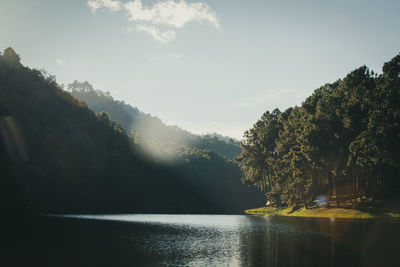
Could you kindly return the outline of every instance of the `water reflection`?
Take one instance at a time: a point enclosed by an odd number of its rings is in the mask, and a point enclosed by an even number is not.
[[[245,253],[241,258],[243,266],[359,266],[400,266],[397,251],[399,247],[399,222],[341,220],[270,217],[265,225],[252,232],[246,231],[242,232],[241,243],[241,251]],[[287,227],[290,231],[277,231],[277,225]]]
[[[61,217],[41,216],[31,228],[33,233],[30,239],[25,235],[17,241],[19,248],[25,241],[26,245],[25,256],[30,255],[36,264],[42,266],[400,266],[397,254],[400,242],[399,223],[391,221],[361,221],[275,217],[259,216],[202,215],[70,215]],[[9,246],[10,252],[18,253]]]

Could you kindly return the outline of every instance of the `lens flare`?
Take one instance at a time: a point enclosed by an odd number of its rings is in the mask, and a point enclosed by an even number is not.
[[[320,195],[316,197],[317,202],[318,200],[318,205],[319,207],[323,207],[327,206],[327,197],[324,195]]]
[[[9,156],[13,161],[24,162],[28,161],[29,157],[25,139],[21,130],[16,121],[11,117],[6,117],[0,120],[0,129],[1,137],[4,143],[6,149]]]

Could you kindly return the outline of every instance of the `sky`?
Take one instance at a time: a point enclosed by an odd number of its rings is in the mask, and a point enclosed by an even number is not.
[[[361,1],[328,1],[210,0],[206,1],[166,0],[0,0],[0,51],[11,46],[21,55],[22,63],[32,68],[43,69],[56,76],[58,83],[65,85],[75,80],[88,81],[97,89],[110,92],[116,99],[123,100],[145,112],[158,117],[169,125],[176,125],[197,134],[202,134],[215,132],[240,139],[244,131],[250,128],[266,110],[283,109],[299,104],[317,88],[326,83],[333,82],[364,64],[379,74],[384,63],[400,53],[400,1]]]

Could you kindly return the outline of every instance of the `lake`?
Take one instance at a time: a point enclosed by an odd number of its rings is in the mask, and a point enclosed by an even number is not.
[[[400,225],[399,221],[326,219],[239,215],[139,215],[86,215],[36,216],[27,220],[8,220],[9,224],[2,227],[2,240],[0,248],[4,259],[8,261],[7,266],[400,266],[399,256],[400,250]]]

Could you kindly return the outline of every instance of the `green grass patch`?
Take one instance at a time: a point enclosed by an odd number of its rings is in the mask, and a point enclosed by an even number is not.
[[[253,209],[245,210],[245,213],[253,215],[275,215],[286,216],[309,217],[316,217],[327,218],[331,217],[338,218],[349,218],[360,219],[383,218],[400,218],[400,213],[391,212],[379,213],[372,213],[364,211],[354,209],[336,208],[313,208],[309,209],[301,208],[292,212],[290,208],[278,208],[268,206],[270,207],[264,207]]]

